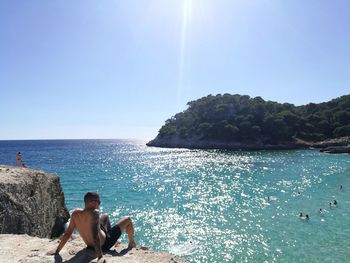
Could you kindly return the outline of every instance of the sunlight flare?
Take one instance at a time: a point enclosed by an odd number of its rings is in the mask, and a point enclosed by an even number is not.
[[[191,21],[192,9],[192,0],[184,0],[183,3],[182,25],[181,28],[180,49],[180,55],[179,68],[178,77],[177,98],[177,108],[180,109],[181,107],[181,100],[183,95],[184,87],[184,74],[186,67],[186,53],[188,45],[188,36],[189,26]]]

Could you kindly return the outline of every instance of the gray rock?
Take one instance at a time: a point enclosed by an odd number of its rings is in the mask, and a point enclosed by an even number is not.
[[[328,147],[320,149],[320,152],[331,153],[350,153],[350,146],[330,146],[332,147]]]
[[[64,224],[69,220],[69,213],[64,203],[64,194],[61,189],[59,177],[42,171],[25,168],[15,167],[0,165],[0,234],[27,234],[32,236],[45,237],[49,238],[59,236],[64,230]]]
[[[344,136],[346,137],[341,137],[337,138],[329,139],[322,141],[313,143],[312,146],[312,147],[317,148],[337,147],[342,146],[348,146],[350,143],[350,136]]]

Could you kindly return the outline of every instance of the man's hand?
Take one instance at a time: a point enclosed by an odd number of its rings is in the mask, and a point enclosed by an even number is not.
[[[102,257],[98,259],[97,263],[107,263],[107,261],[102,255]]]

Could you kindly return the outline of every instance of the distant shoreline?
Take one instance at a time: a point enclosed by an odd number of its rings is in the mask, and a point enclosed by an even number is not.
[[[129,138],[63,138],[53,139],[51,138],[47,139],[44,138],[40,139],[0,139],[0,142],[13,141],[90,141],[98,140],[103,141],[103,140],[110,141],[138,141],[143,142],[147,141],[147,139]]]
[[[272,150],[287,150],[302,149],[319,148],[321,152],[338,153],[350,153],[350,137],[342,137],[340,138],[330,139],[318,142],[309,142],[297,139],[293,142],[289,142],[274,144],[267,144],[235,142],[204,141],[190,140],[175,138],[162,139],[156,138],[152,140],[146,144],[147,146],[165,148],[176,148],[199,149],[217,149],[221,150],[242,151],[249,151]]]
[[[160,139],[156,138],[146,144],[147,146],[165,148],[176,148],[199,149],[214,149],[227,150],[238,151],[242,150],[245,151],[268,150],[285,150],[302,149],[306,149],[310,147],[310,145],[296,143],[290,142],[292,143],[267,144],[260,144],[248,143],[234,142],[230,143],[215,141],[196,141],[176,139],[169,139],[171,140],[164,139]]]

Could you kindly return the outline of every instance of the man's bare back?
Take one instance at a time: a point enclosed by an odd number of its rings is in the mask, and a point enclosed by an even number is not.
[[[78,208],[72,213],[71,220],[73,220],[75,226],[78,230],[80,235],[86,244],[90,247],[94,247],[94,239],[93,232],[91,226],[93,223],[94,217],[94,213],[98,213],[99,212],[93,209],[84,209]],[[100,243],[101,247],[104,243],[106,238],[106,234],[99,228],[98,235],[99,235]]]

